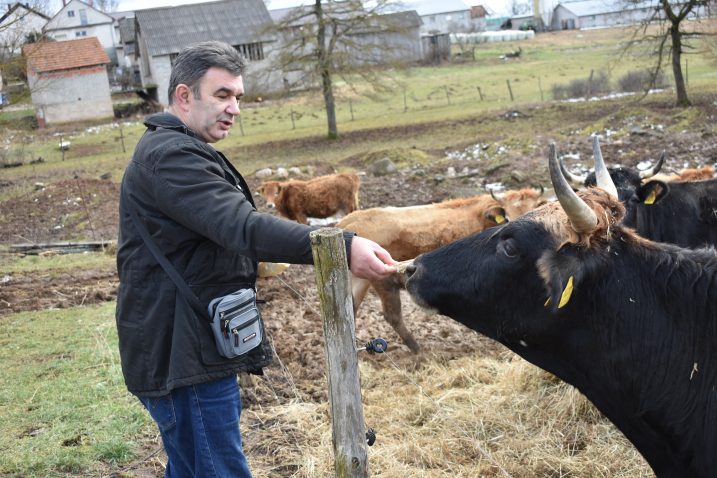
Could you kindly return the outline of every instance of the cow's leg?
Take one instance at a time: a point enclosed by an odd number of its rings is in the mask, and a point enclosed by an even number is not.
[[[421,349],[419,345],[403,322],[401,311],[401,300],[400,296],[401,284],[398,274],[379,282],[374,282],[371,284],[376,291],[382,302],[384,317],[412,352],[417,352]]]
[[[361,304],[365,297],[370,286],[370,282],[368,280],[359,278],[351,274],[351,283],[353,306],[354,316],[356,316],[358,310]]]

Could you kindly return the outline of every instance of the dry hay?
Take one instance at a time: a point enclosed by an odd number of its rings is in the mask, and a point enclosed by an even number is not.
[[[505,350],[499,358],[483,357],[478,354],[451,359],[429,354],[395,360],[390,356],[360,362],[365,420],[367,426],[376,429],[377,441],[369,450],[370,474],[375,477],[566,477],[625,477],[654,476],[643,459],[622,435],[575,389]],[[325,477],[334,476],[330,421],[326,402],[307,402],[297,398],[275,406],[253,408],[243,416],[244,441],[255,477]]]

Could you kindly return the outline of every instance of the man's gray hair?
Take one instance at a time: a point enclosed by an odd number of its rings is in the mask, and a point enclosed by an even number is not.
[[[185,84],[189,86],[195,98],[200,98],[199,83],[209,68],[215,67],[224,69],[237,76],[241,76],[247,63],[244,57],[233,47],[227,43],[216,41],[207,41],[190,45],[181,50],[174,62],[170,77],[168,95],[169,104],[173,104],[176,87],[180,84]]]

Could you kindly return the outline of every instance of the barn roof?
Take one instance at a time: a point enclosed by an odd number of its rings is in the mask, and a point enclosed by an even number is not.
[[[416,10],[419,16],[424,16],[463,11],[469,11],[470,7],[461,0],[421,0],[423,1],[407,2],[406,1],[404,10]]]
[[[23,54],[27,60],[28,68],[38,73],[74,69],[109,64],[110,60],[104,49],[96,37],[88,37],[84,38],[64,41],[46,42],[24,45]]]
[[[596,15],[648,8],[655,5],[650,0],[635,3],[631,3],[618,0],[580,0],[568,2],[558,4],[578,17],[582,17]]]
[[[136,24],[139,33],[145,40],[149,54],[153,56],[167,55],[179,52],[183,47],[196,42],[212,40],[222,41],[234,45],[271,41],[275,39],[264,30],[273,24],[263,0],[223,0],[223,1],[139,10],[135,12]]]

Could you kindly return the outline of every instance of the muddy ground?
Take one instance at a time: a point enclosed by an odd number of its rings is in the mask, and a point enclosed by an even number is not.
[[[360,194],[362,208],[388,205],[401,206],[435,202],[454,197],[484,193],[486,184],[502,182],[509,188],[542,184],[548,186],[545,159],[539,152],[547,148],[541,143],[533,154],[502,149],[501,143],[488,141],[480,145],[458,144],[448,150],[428,152],[434,161],[397,161],[397,171],[377,175],[374,165],[384,159],[395,159],[392,152],[343,159],[338,165],[311,164],[314,175],[328,173],[338,168],[353,168],[363,173]],[[244,389],[244,399],[247,406],[257,403],[268,405],[294,399],[326,401],[323,335],[312,267],[292,266],[279,277],[259,280],[258,292],[264,300],[263,314],[279,360],[269,369],[265,380],[252,379],[253,385]],[[38,186],[30,193],[0,203],[0,245],[83,240],[114,240],[117,235],[117,211],[118,185],[108,180],[76,178]],[[603,153],[609,163],[621,162],[627,166],[635,166],[643,159],[656,159],[664,149],[668,155],[667,171],[717,163],[717,138],[711,128],[696,125],[677,131],[669,127],[677,120],[669,105],[655,104],[651,112],[656,118],[664,110],[664,120],[647,124],[636,117],[633,124],[613,125],[624,132],[618,136],[604,130]],[[118,282],[115,269],[54,272],[18,273],[0,276],[0,323],[3,315],[32,309],[63,308],[115,300]],[[450,357],[480,350],[484,353],[499,353],[502,348],[445,318],[429,314],[414,306],[404,292],[402,296],[405,320],[424,350]],[[389,342],[393,359],[405,366],[415,366],[416,360],[383,319],[378,299],[370,294],[358,313],[356,325],[358,343],[382,336]],[[565,156],[565,162],[576,170],[590,164],[590,141],[584,133],[570,134],[558,150],[581,154]],[[507,128],[521,128],[521,116],[502,115],[474,120],[478,123],[491,120],[505,122]],[[717,105],[711,100],[701,106],[704,121],[717,121]],[[399,129],[352,133],[359,141],[371,136],[401,134]],[[595,117],[571,118],[571,128],[580,132],[582,122],[594,121]],[[153,476],[152,466],[143,466],[133,471],[140,476]],[[245,172],[250,186],[256,188],[261,181],[251,172]],[[257,197],[258,209],[268,213],[261,199]],[[0,188],[13,186],[11,182],[0,180]],[[378,360],[377,356],[366,356],[366,360]],[[277,143],[274,147],[292,147]],[[609,105],[602,114],[609,115]]]

